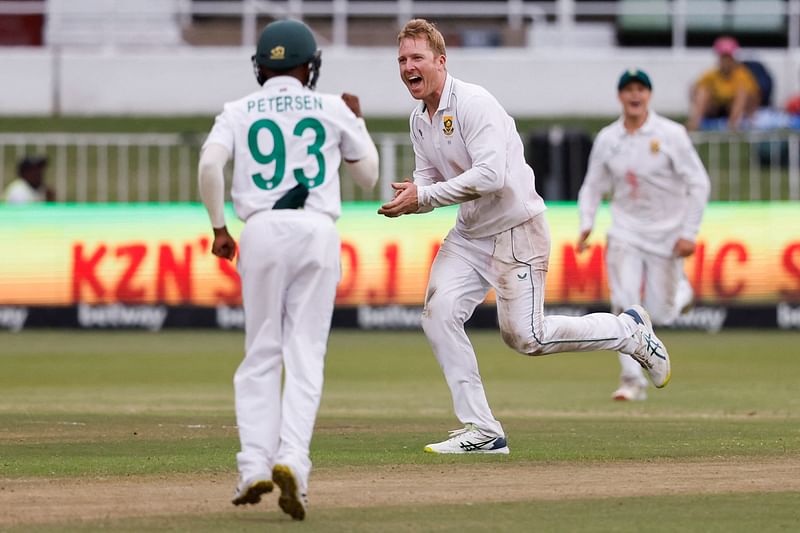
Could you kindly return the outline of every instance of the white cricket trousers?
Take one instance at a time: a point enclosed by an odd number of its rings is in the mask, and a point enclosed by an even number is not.
[[[683,258],[654,255],[617,239],[609,238],[606,249],[606,261],[612,310],[618,312],[636,304],[643,305],[650,315],[654,325],[670,324],[679,314],[681,305],[677,301],[678,290],[682,283],[687,287],[691,297],[691,288],[683,273]],[[635,381],[644,386],[648,383],[641,366],[633,358],[623,353],[618,354],[621,367],[621,380],[626,381]]]
[[[257,213],[248,219],[241,234],[238,266],[241,278],[245,319],[245,356],[234,376],[236,415],[241,445],[237,458],[239,470],[244,479],[269,473],[276,463],[289,465],[298,477],[303,489],[307,486],[311,466],[309,448],[323,385],[324,361],[340,268],[339,264],[340,242],[334,223],[328,216],[303,210],[272,210]],[[282,370],[286,374],[281,395]]]
[[[634,351],[636,344],[633,335],[636,325],[630,317],[604,313],[591,314],[581,317],[543,316],[545,278],[550,250],[549,228],[544,213],[526,222],[494,236],[480,239],[470,239],[460,234],[454,229],[449,232],[433,263],[422,318],[423,328],[444,374],[452,395],[456,417],[464,424],[473,423],[489,436],[504,436],[503,429],[491,412],[482,383],[474,350],[465,332],[464,325],[478,304],[482,303],[491,287],[496,290],[498,319],[503,339],[512,348],[523,354],[542,355],[563,352],[607,350]]]

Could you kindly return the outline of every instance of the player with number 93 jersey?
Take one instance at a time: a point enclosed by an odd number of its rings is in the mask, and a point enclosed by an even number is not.
[[[358,98],[346,93],[339,96],[313,92],[322,60],[311,30],[300,21],[280,20],[265,26],[252,59],[259,90],[226,105],[217,119],[202,149],[199,165],[199,189],[214,231],[212,254],[231,261],[236,256],[237,244],[226,228],[224,212],[224,166],[232,156],[234,163],[231,195],[236,213],[245,223],[239,239],[238,269],[241,279],[245,326],[245,355],[234,376],[236,417],[241,449],[236,458],[240,477],[232,502],[236,505],[255,504],[276,484],[280,488],[279,507],[293,518],[301,520],[306,516],[308,482],[311,466],[309,447],[322,390],[324,361],[340,270],[340,240],[334,224],[341,212],[339,170],[342,159],[349,167],[349,174],[362,188],[372,188],[378,179],[378,154],[364,124]]]
[[[308,195],[303,208],[326,214],[335,220],[341,213],[340,198],[339,168],[342,158],[353,161],[365,158],[370,148],[371,140],[364,133],[364,125],[338,95],[317,93],[304,86],[295,77],[279,76],[267,80],[262,89],[226,105],[223,111],[217,118],[205,145],[215,143],[226,147],[233,155],[235,165],[231,194],[237,215],[244,220],[256,212],[272,208],[285,195],[299,184],[308,189]]]

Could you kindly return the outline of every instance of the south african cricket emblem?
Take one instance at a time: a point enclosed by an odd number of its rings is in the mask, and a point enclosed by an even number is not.
[[[286,52],[284,47],[280,45],[273,47],[270,51],[270,60],[281,60],[285,59]]]
[[[650,147],[651,153],[655,154],[659,153],[660,149],[660,143],[658,139],[652,139],[650,142]]]
[[[443,131],[446,136],[450,136],[454,133],[453,124],[453,116],[443,116]]]

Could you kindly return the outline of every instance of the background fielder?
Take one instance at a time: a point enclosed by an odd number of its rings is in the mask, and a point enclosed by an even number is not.
[[[413,97],[421,102],[410,116],[411,138],[415,153],[414,182],[392,184],[397,196],[378,211],[390,217],[433,210],[444,205],[460,204],[456,225],[447,236],[432,265],[422,318],[423,329],[443,370],[452,395],[455,413],[464,427],[451,433],[450,439],[424,447],[426,451],[436,453],[509,453],[505,432],[488,405],[473,348],[464,329],[464,324],[492,287],[496,290],[498,317],[504,341],[515,350],[530,356],[572,351],[617,350],[632,354],[648,367],[655,385],[662,388],[671,377],[667,351],[653,332],[646,311],[638,306],[620,315],[597,313],[581,317],[547,316],[543,314],[545,279],[550,250],[550,238],[543,199],[535,191],[533,172],[524,160],[522,143],[513,120],[494,97],[481,87],[458,80],[447,74],[444,37],[432,24],[419,18],[408,22],[398,36],[400,77]]]
[[[610,195],[612,223],[608,231],[606,258],[612,310],[616,312],[636,304],[645,305],[655,324],[669,324],[691,298],[691,289],[683,271],[683,258],[694,254],[696,238],[710,191],[709,178],[684,127],[649,110],[652,86],[649,76],[643,70],[633,69],[623,73],[618,82],[618,97],[622,107],[622,116],[599,132],[592,147],[586,176],[579,192],[580,230],[578,249],[583,251],[592,229],[597,208],[604,195]],[[645,400],[647,382],[639,364],[625,353],[619,353],[621,368],[620,386],[611,397],[620,400]]]
[[[343,158],[351,164],[350,173],[362,187],[373,187],[378,178],[378,154],[361,117],[358,99],[350,95],[338,96],[313,92],[321,57],[310,29],[301,22],[288,20],[271,23],[262,32],[253,61],[260,90],[225,105],[203,147],[200,162],[200,190],[214,229],[213,254],[232,260],[237,246],[225,227],[223,210],[224,186],[223,167],[232,154],[234,161],[232,196],[236,213],[245,223],[240,238],[239,267],[245,315],[245,356],[234,377],[237,421],[242,449],[237,455],[240,478],[233,504],[258,503],[262,494],[271,491],[273,479],[281,488],[280,507],[295,519],[304,519],[307,506],[306,493],[311,466],[309,447],[322,390],[324,360],[339,273],[340,242],[334,223],[341,211],[338,169]],[[286,374],[281,395],[281,373]]]

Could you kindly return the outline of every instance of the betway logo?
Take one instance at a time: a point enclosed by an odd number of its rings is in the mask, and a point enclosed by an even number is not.
[[[0,328],[7,329],[13,332],[18,332],[23,328],[28,316],[28,309],[24,307],[0,307]]]
[[[126,327],[141,328],[153,331],[159,331],[162,327],[168,312],[165,306],[151,306],[147,305],[135,306],[128,306],[121,304],[100,305],[94,306],[81,303],[78,307],[78,322],[81,327],[89,328],[94,327],[105,328]]]
[[[243,309],[240,307],[230,307],[223,305],[218,305],[216,308],[216,319],[218,327],[225,329],[240,329],[244,328],[245,322],[245,317]]]
[[[679,316],[670,326],[680,328],[698,329],[710,332],[717,332],[721,330],[727,317],[727,310],[722,307],[694,307],[687,312]]]
[[[800,328],[800,307],[792,307],[791,305],[784,303],[780,303],[777,307],[777,323],[779,328],[784,329]]]
[[[363,305],[358,307],[357,320],[359,328],[364,329],[417,329],[421,327],[421,308],[417,307],[390,306],[382,307],[375,307]]]

